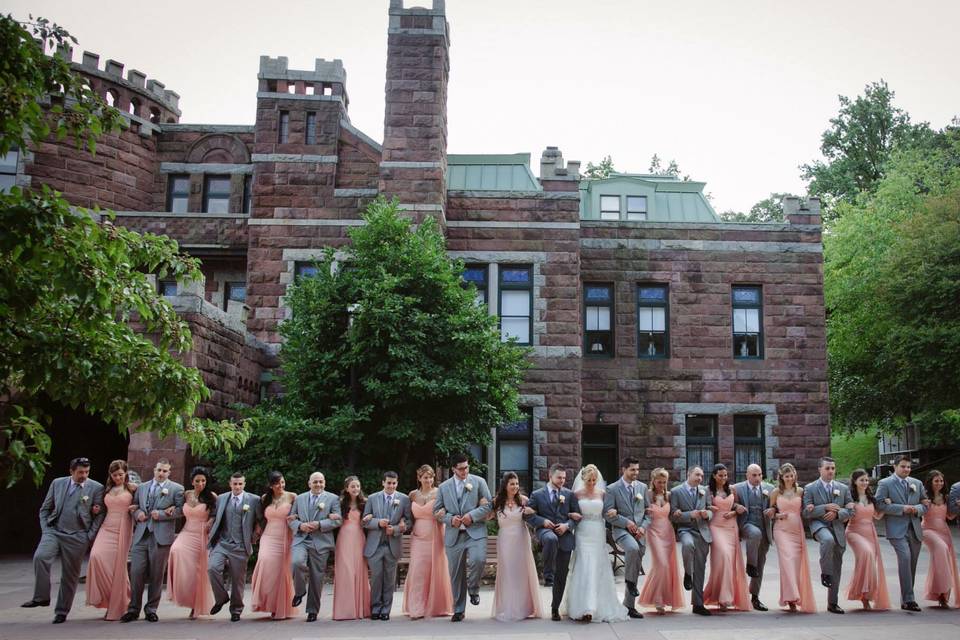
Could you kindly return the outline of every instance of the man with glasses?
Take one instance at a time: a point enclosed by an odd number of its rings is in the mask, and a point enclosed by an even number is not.
[[[56,479],[51,483],[39,513],[41,532],[41,539],[33,558],[35,577],[35,586],[33,598],[21,606],[29,608],[50,605],[50,572],[53,560],[60,555],[62,569],[59,593],[55,609],[54,624],[63,623],[71,608],[79,580],[83,558],[94,539],[105,515],[103,504],[103,485],[89,478],[90,460],[84,457],[72,459],[70,466],[70,475]]]

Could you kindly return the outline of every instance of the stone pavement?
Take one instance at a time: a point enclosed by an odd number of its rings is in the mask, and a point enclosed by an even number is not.
[[[925,607],[922,613],[910,613],[899,610],[899,590],[893,553],[886,540],[880,540],[894,610],[886,612],[861,612],[859,603],[840,602],[848,614],[841,616],[825,612],[826,590],[816,583],[814,588],[821,614],[792,614],[777,609],[778,575],[775,547],[768,557],[761,599],[772,609],[768,612],[733,612],[702,619],[688,611],[657,616],[654,612],[639,620],[613,624],[564,622],[555,623],[545,619],[506,624],[489,619],[493,588],[482,590],[480,607],[468,606],[466,621],[454,626],[446,618],[412,622],[400,614],[402,593],[397,594],[390,622],[356,621],[331,622],[332,592],[325,590],[320,620],[310,625],[300,618],[275,622],[248,609],[240,623],[230,623],[226,609],[215,618],[206,616],[194,622],[187,619],[188,610],[174,606],[164,599],[159,610],[160,622],[153,624],[140,620],[127,624],[101,622],[102,611],[84,606],[84,586],[79,589],[73,611],[64,625],[52,625],[53,608],[22,609],[18,606],[31,597],[33,577],[30,558],[22,556],[0,558],[0,640],[42,639],[117,640],[132,638],[139,640],[303,640],[319,638],[354,640],[378,637],[405,639],[465,637],[471,640],[699,640],[844,640],[960,640],[960,609],[942,610]],[[917,587],[917,594],[921,595],[929,559],[924,550],[921,555]],[[811,575],[818,576],[816,545],[808,541]],[[853,557],[849,550],[844,557],[845,574],[853,570]],[[549,603],[549,589],[541,588],[542,602]],[[960,542],[955,533],[955,545],[960,549]],[[55,581],[52,593],[55,599],[57,586]],[[248,587],[246,601],[251,602]]]

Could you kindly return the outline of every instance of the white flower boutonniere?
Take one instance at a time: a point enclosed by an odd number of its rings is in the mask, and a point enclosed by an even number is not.
[[[770,493],[768,490],[763,490],[762,493],[763,496],[768,497],[769,497]]]
[[[464,489],[468,492],[473,490],[473,484],[468,482],[464,484]]]
[[[914,492],[918,489],[916,489],[916,485],[914,483],[910,483],[908,484],[910,492]]]
[[[392,503],[392,505],[394,508],[399,507],[400,503],[399,499],[394,499]]]
[[[161,495],[164,496],[168,495],[169,491],[168,489],[164,487],[161,491]]]
[[[90,496],[84,495],[82,496],[81,497],[81,502],[85,504],[86,503],[88,502]]]
[[[561,494],[558,496],[558,500],[560,504],[564,504],[566,499],[564,495]]]
[[[250,505],[248,504],[243,504],[242,511],[244,512],[248,512],[250,509]]]
[[[885,498],[884,501],[885,504],[892,504],[892,500],[889,498]]]
[[[833,495],[837,497],[838,497],[841,495],[839,489],[834,489],[833,491]]]
[[[698,492],[700,496],[704,496],[705,494],[705,490],[703,487],[699,487],[698,490]]]
[[[321,502],[317,504],[317,510],[319,511],[323,511],[325,508],[325,503],[323,502]]]

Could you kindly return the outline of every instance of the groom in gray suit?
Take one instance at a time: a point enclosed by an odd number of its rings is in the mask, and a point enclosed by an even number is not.
[[[70,466],[70,475],[56,479],[51,483],[39,513],[41,539],[34,555],[35,587],[32,599],[20,606],[29,608],[50,605],[50,572],[53,561],[59,554],[61,561],[61,576],[59,593],[55,609],[54,624],[63,623],[71,608],[80,576],[81,566],[87,550],[94,539],[105,515],[103,504],[103,487],[99,482],[89,479],[90,459],[83,457],[72,459]]]
[[[841,579],[842,561],[846,546],[845,525],[851,515],[846,506],[853,501],[848,487],[834,479],[836,471],[835,461],[829,457],[821,457],[818,467],[820,479],[805,485],[803,493],[803,518],[809,521],[811,535],[820,543],[820,554],[821,582],[828,589],[828,611],[837,614],[844,614],[843,609],[838,606],[839,583]]]
[[[453,475],[439,486],[434,509],[435,514],[441,515],[446,525],[444,537],[454,600],[454,613],[450,621],[458,622],[464,619],[467,592],[469,591],[471,604],[479,605],[479,583],[486,560],[486,542],[487,532],[485,519],[492,509],[492,498],[486,482],[483,478],[470,474],[467,455],[457,454],[451,459]]]
[[[215,521],[210,530],[208,546],[210,550],[208,566],[208,573],[215,600],[210,615],[216,615],[226,603],[230,603],[231,621],[237,622],[244,607],[243,598],[248,559],[253,550],[252,546],[260,500],[258,496],[245,491],[245,478],[243,473],[234,473],[230,480],[230,492],[218,495]],[[231,590],[229,596],[226,590],[224,572],[229,567],[231,582]]]
[[[639,462],[637,458],[631,456],[624,459],[621,467],[623,476],[607,487],[604,508],[605,514],[616,509],[617,515],[605,518],[611,526],[614,539],[624,551],[625,579],[626,586],[623,603],[631,618],[643,618],[642,614],[636,610],[635,605],[639,593],[637,585],[646,544],[645,534],[651,520],[647,510],[647,486],[638,480],[640,471]]]
[[[393,471],[386,471],[383,476],[383,490],[368,497],[363,515],[367,532],[364,554],[369,564],[371,592],[371,620],[389,620],[396,583],[397,564],[402,555],[401,536],[412,521],[412,510],[409,498],[397,490],[398,474]],[[366,521],[368,515],[373,517]]]
[[[143,595],[144,583],[148,579],[148,599],[143,608],[145,619],[155,623],[158,619],[156,612],[160,601],[170,548],[175,538],[175,522],[183,516],[184,492],[183,486],[169,479],[171,464],[165,459],[159,459],[155,465],[153,480],[140,484],[134,496],[134,503],[137,507],[133,514],[135,522],[131,544],[130,565],[131,598],[127,611],[121,618],[121,622],[131,622],[139,617]]]
[[[753,609],[767,612],[767,608],[759,599],[767,553],[773,541],[772,522],[769,516],[770,496],[775,487],[762,481],[763,470],[758,464],[750,464],[746,470],[746,481],[735,485],[731,488],[737,497],[736,509],[740,538],[745,542],[746,552],[746,570],[751,579],[749,587]]]
[[[320,603],[323,583],[330,553],[335,550],[334,530],[342,524],[340,501],[336,495],[325,491],[325,476],[320,472],[313,472],[309,478],[308,484],[309,490],[297,496],[290,514],[293,518],[288,524],[294,534],[292,545],[292,570],[294,581],[294,597],[291,606],[298,607],[307,591],[307,578],[309,575],[309,594],[307,600],[307,623],[316,621]]]
[[[703,589],[707,558],[712,540],[709,524],[713,514],[708,507],[711,503],[711,499],[702,484],[704,472],[698,465],[688,469],[686,482],[670,490],[671,519],[674,524],[681,547],[684,572],[684,588],[692,591],[693,612],[699,615],[710,616],[710,611],[704,606]]]
[[[913,591],[917,564],[923,535],[921,527],[921,520],[926,510],[922,502],[926,497],[925,488],[919,480],[910,477],[912,466],[911,456],[905,455],[898,460],[894,473],[879,482],[875,498],[877,509],[885,514],[886,536],[896,553],[901,595],[901,609],[920,613],[921,609],[915,600]]]

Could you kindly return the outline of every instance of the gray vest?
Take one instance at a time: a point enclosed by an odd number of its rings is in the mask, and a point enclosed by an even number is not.
[[[243,501],[241,497],[239,508],[235,506],[233,497],[231,496],[228,501],[224,514],[225,522],[224,532],[221,536],[221,540],[239,545],[243,545],[243,536],[241,510],[243,505]]]
[[[764,497],[762,493],[762,484],[755,493],[748,483],[747,487],[748,501],[748,506],[747,522],[756,526],[762,531],[764,528],[763,503]]]
[[[65,496],[63,505],[57,521],[56,529],[64,533],[73,533],[81,531],[85,531],[86,528],[80,516],[79,508],[82,491],[79,487],[74,490],[72,495]]]

